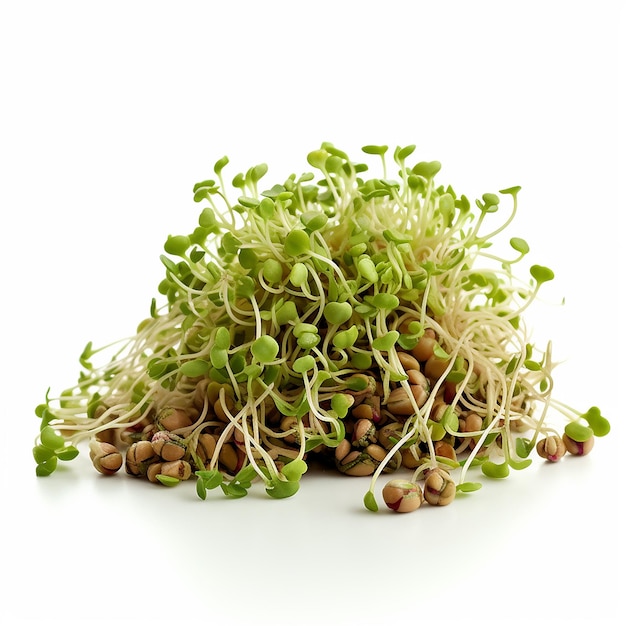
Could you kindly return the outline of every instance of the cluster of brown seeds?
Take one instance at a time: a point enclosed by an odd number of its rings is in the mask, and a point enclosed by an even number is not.
[[[404,435],[406,422],[415,413],[415,404],[420,408],[426,404],[447,363],[432,352],[437,340],[433,332],[427,332],[413,350],[396,353],[407,378],[408,387],[392,383],[385,403],[382,381],[371,370],[352,376],[363,380],[359,391],[344,390],[343,399],[349,408],[343,422],[346,432],[345,438],[334,448],[321,444],[305,454],[305,458],[315,458],[331,464],[340,472],[349,476],[371,476],[384,461],[383,473],[391,473],[401,468],[413,471],[420,476],[423,487],[412,481],[391,480],[382,492],[387,507],[398,512],[415,511],[424,501],[434,505],[446,505],[455,498],[455,484],[445,466],[446,460],[454,465],[460,455],[474,450],[485,426],[485,418],[474,410],[465,410],[451,403],[457,390],[454,382],[441,384],[427,417],[429,424],[437,425],[449,411],[454,411],[458,421],[458,432],[454,435],[441,428],[437,437],[433,435],[432,448],[419,438],[408,442],[389,457],[390,452]],[[247,464],[250,450],[246,448],[242,429],[233,427],[233,415],[237,413],[234,389],[229,385],[201,378],[186,380],[186,393],[178,395],[178,406],[167,405],[132,427],[102,429],[91,444],[91,458],[96,469],[103,474],[114,474],[124,465],[128,475],[145,478],[154,483],[189,479],[196,470],[217,469],[226,476],[233,476]],[[328,425],[309,414],[300,417],[283,415],[269,399],[263,407],[264,418],[260,435],[263,447],[278,469],[296,458],[301,451],[302,437],[328,431]],[[586,454],[593,445],[593,438],[580,444],[564,434],[562,438],[552,434],[538,442],[536,448],[539,456],[553,462],[558,461],[567,451],[576,455]],[[528,425],[521,419],[509,425],[522,432]],[[263,465],[263,458],[253,448],[252,452],[258,465]],[[502,440],[499,436],[489,445],[499,447]]]
[[[211,466],[232,477],[246,464],[248,458],[241,429],[232,427],[233,416],[237,411],[233,386],[202,378],[186,380],[185,393],[176,397],[177,405],[165,405],[131,427],[117,426],[100,430],[91,445],[91,458],[97,470],[105,474],[113,474],[124,465],[128,474],[158,482],[162,476],[185,480],[195,472]],[[371,371],[355,374],[353,378],[362,378],[360,391],[345,390],[341,395],[349,409],[343,421],[347,435],[335,448],[321,444],[304,455],[333,464],[341,473],[351,476],[371,476],[401,437],[408,418],[414,414],[416,405],[422,408],[430,396],[432,387],[441,374],[441,360],[432,353],[437,340],[432,332],[427,332],[412,352],[398,352],[398,357],[407,377],[411,398],[403,386],[393,383],[385,403],[382,381]],[[263,446],[278,468],[297,457],[301,449],[302,437],[328,431],[328,425],[308,413],[301,417],[283,415],[269,399],[264,406],[264,419],[260,435]],[[433,443],[435,455],[455,461],[459,452],[472,449],[483,426],[483,420],[475,411],[462,411],[455,407],[459,420],[459,431],[469,435],[456,437],[444,434]],[[413,470],[430,461],[430,450],[425,442],[416,440],[402,447],[385,464],[383,471],[389,473],[401,468]],[[455,391],[454,384],[442,386],[428,416],[431,423],[438,423],[450,407],[449,402]],[[103,412],[108,408],[103,404],[97,411]],[[255,460],[262,464],[263,459],[256,455]],[[324,403],[330,406],[330,396]]]

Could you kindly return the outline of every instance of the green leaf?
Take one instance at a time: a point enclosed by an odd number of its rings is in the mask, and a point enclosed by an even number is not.
[[[39,464],[44,462],[55,456],[54,450],[49,449],[42,445],[36,445],[32,450],[33,456],[36,462]]]
[[[374,493],[372,491],[368,491],[364,497],[364,504],[367,509],[373,512],[377,512],[379,509]]]
[[[300,219],[302,223],[309,231],[313,231],[322,229],[326,224],[328,222],[328,218],[326,214],[320,211],[308,211],[301,214]]]
[[[367,280],[368,282],[375,283],[378,281],[379,277],[374,263],[371,258],[367,256],[362,256],[357,263],[357,267],[359,272],[361,276]]]
[[[408,157],[413,153],[416,147],[415,145],[409,145],[402,148],[397,147],[394,153],[394,157],[397,163],[401,163]]]
[[[190,378],[194,378],[208,374],[211,365],[206,361],[202,359],[194,359],[196,360],[187,361],[180,366],[179,371],[184,375]],[[212,360],[214,367],[223,367],[225,364],[217,366]]]
[[[554,272],[550,268],[543,266],[537,265],[533,265],[530,269],[531,276],[535,279],[538,285],[550,281],[554,278]]]
[[[278,344],[274,338],[267,335],[263,335],[254,341],[251,347],[251,351],[254,357],[261,363],[268,363],[275,360],[279,350],[280,349]]]
[[[329,302],[324,308],[324,316],[328,323],[331,324],[340,325],[348,321],[351,317],[353,312],[352,307],[348,302]]]
[[[169,254],[177,256],[183,256],[190,245],[190,241],[189,237],[185,235],[181,235],[175,236],[169,235],[164,245],[164,250]]]
[[[589,440],[594,435],[592,428],[585,426],[579,422],[571,422],[566,425],[564,429],[565,433],[573,440],[581,443]]]
[[[298,373],[303,374],[311,370],[315,367],[315,358],[310,355],[305,355],[295,360],[292,367],[294,371]]]
[[[454,434],[458,432],[459,426],[459,420],[457,414],[452,407],[453,406],[448,406],[445,410],[440,422],[444,428],[448,433]]]
[[[307,156],[307,162],[312,166],[320,170],[324,168],[326,161],[330,155],[326,150],[321,149],[310,152]]]
[[[510,238],[510,244],[513,249],[522,254],[527,254],[530,250],[529,246],[525,240],[517,237]]]
[[[501,479],[506,478],[509,474],[509,465],[507,462],[499,463],[495,463],[491,461],[486,461],[481,464],[481,470],[484,475],[488,477],[493,478]]]
[[[214,340],[214,345],[220,348],[227,350],[230,346],[230,333],[229,329],[223,326],[216,328]]]
[[[610,431],[611,428],[608,420],[602,416],[599,407],[593,406],[585,413],[581,415],[581,418],[585,419],[593,431],[594,435],[600,437],[606,436]]]
[[[392,349],[395,344],[400,336],[399,332],[395,330],[392,330],[377,338],[373,340],[372,344],[372,348],[380,351],[387,352]]]
[[[352,325],[350,328],[344,331],[340,331],[335,334],[332,339],[333,346],[339,349],[346,349],[354,345],[358,338],[358,329],[356,325]]]
[[[54,472],[57,466],[57,456],[52,456],[47,460],[40,463],[36,466],[36,475],[40,477],[48,476]]]
[[[352,406],[354,402],[354,398],[347,394],[339,393],[335,393],[331,398],[331,409],[336,413],[338,417],[342,419],[347,416],[348,410]]]
[[[284,243],[284,250],[287,255],[297,257],[310,251],[310,239],[308,234],[304,230],[296,229],[289,232],[285,238]]]
[[[270,481],[266,489],[267,494],[274,498],[279,499],[287,498],[293,496],[299,489],[299,481],[289,480],[286,481],[275,478]]]
[[[194,473],[203,484],[206,489],[210,490],[216,488],[221,485],[223,481],[223,477],[222,473],[218,470],[201,470]]]
[[[79,450],[73,446],[68,446],[60,450],[58,450],[56,454],[59,460],[65,461],[69,461],[75,459],[79,454]]]
[[[378,155],[382,156],[388,151],[388,146],[384,145],[366,145],[361,148],[364,153],[372,155]]]
[[[219,176],[221,172],[224,168],[229,162],[229,158],[227,156],[223,156],[223,157],[217,160],[215,164],[213,169],[214,169],[215,174]]]
[[[65,442],[64,438],[58,434],[56,432],[53,428],[49,426],[45,426],[40,432],[40,436],[41,444],[45,447],[52,450],[56,450],[64,446]]]
[[[385,293],[379,293],[372,297],[366,297],[365,300],[370,303],[377,308],[381,310],[392,310],[396,309],[399,305],[399,301],[398,297],[393,294]]]
[[[165,486],[170,487],[176,486],[180,483],[180,479],[170,476],[162,474],[156,474],[156,478],[159,482]]]
[[[243,497],[247,495],[247,489],[239,484],[235,483],[223,483],[220,485],[224,494],[232,498],[239,498]]]
[[[253,465],[247,465],[237,472],[237,473],[234,477],[232,482],[239,484],[247,489],[250,488],[252,481],[257,477],[257,473]]]
[[[198,496],[200,499],[205,500],[207,496],[207,490],[203,480],[199,479],[196,482],[196,492]]]
[[[437,161],[433,161],[429,162],[420,162],[413,167],[412,172],[414,174],[429,179],[433,178],[441,169],[441,163]]]
[[[276,322],[281,326],[286,324],[291,321],[295,321],[298,317],[298,313],[296,305],[293,301],[286,301],[281,307],[276,310],[275,314],[276,318]]]
[[[533,446],[531,440],[522,437],[518,437],[515,442],[516,453],[519,457],[524,458],[528,457],[532,450]]]
[[[508,464],[514,469],[519,471],[524,469],[531,465],[532,461],[531,459],[526,459],[519,461],[518,461],[514,459],[509,459]]]
[[[296,459],[283,466],[281,472],[286,479],[290,481],[299,481],[301,477],[308,469],[308,467],[305,461],[301,459]]]
[[[482,484],[478,482],[466,482],[458,484],[456,488],[457,492],[461,492],[465,493],[472,492],[479,490],[482,486]]]

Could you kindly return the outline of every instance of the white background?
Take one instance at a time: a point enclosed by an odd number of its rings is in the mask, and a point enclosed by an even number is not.
[[[437,618],[439,623],[615,624],[624,590],[623,471],[621,464],[623,347],[623,221],[624,199],[623,121],[624,13],[621,2],[369,2],[140,2],[25,1],[0,4],[0,183],[2,277],[2,529],[0,618],[4,622],[74,619],[83,624],[113,619],[142,623],[277,624],[376,624]],[[232,174],[259,162],[269,163],[268,185],[308,169],[305,154],[326,140],[353,154],[367,143],[417,144],[416,159],[442,161],[440,181],[471,197],[521,184],[520,215],[508,235],[527,238],[533,262],[551,266],[557,275],[531,319],[538,343],[552,338],[558,361],[556,396],[582,410],[597,403],[614,426],[590,456],[547,467],[540,463],[439,510],[425,509],[411,515],[369,514],[360,505],[368,481],[331,476],[307,476],[295,498],[275,502],[259,494],[240,501],[197,500],[191,483],[169,491],[120,476],[109,480],[96,474],[83,456],[47,480],[36,479],[30,451],[39,426],[33,410],[50,385],[56,392],[76,380],[78,355],[88,339],[99,345],[129,334],[146,314],[163,272],[158,257],[167,234],[192,230],[199,210],[190,193],[194,183],[210,176],[214,160],[228,153]]]

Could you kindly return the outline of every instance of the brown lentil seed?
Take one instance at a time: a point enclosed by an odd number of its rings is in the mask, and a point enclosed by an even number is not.
[[[193,423],[187,412],[180,408],[174,407],[165,407],[157,414],[157,424],[162,430],[173,431],[190,426]]]
[[[214,436],[208,433],[203,433],[199,436],[196,451],[196,452],[204,465],[211,460],[215,451],[216,445],[216,440]]]
[[[165,462],[161,464],[161,470],[159,473],[163,475],[181,480],[186,480],[190,478],[191,474],[191,467],[188,462],[181,460]]]
[[[388,508],[398,513],[412,512],[418,509],[423,502],[423,495],[421,489],[418,484],[403,480],[396,479],[388,482],[384,487],[382,491],[382,496]]]
[[[594,438],[593,436],[585,442],[578,442],[574,440],[564,433],[562,437],[563,442],[567,451],[571,454],[575,456],[584,456],[588,454],[592,449],[594,445]]]
[[[433,354],[434,349],[437,343],[434,332],[430,329],[427,329],[416,345],[411,351],[412,354],[418,361],[423,362],[427,361]]]
[[[104,442],[93,442],[90,446],[90,457],[96,470],[105,475],[111,475],[117,472],[123,466],[123,459],[122,455],[114,445]]]
[[[436,456],[447,458],[456,461],[456,453],[452,445],[445,441],[441,440],[434,443],[434,448]]]
[[[239,460],[237,452],[234,446],[229,443],[225,443],[222,447],[219,453],[219,463],[225,467],[228,472],[233,473],[237,470]]]
[[[454,500],[456,493],[456,487],[449,474],[444,470],[440,468],[435,468],[426,473],[424,481],[424,498],[429,504],[437,506],[444,506],[450,503]]]
[[[552,435],[554,436],[549,436],[537,442],[536,449],[539,456],[551,462],[556,462],[562,458],[567,451],[564,441],[560,437]]]
[[[377,432],[377,439],[379,444],[387,450],[391,449],[402,436],[402,424],[396,422],[392,422],[381,427]]]
[[[420,371],[421,367],[419,362],[413,355],[406,352],[398,352],[398,358],[401,364],[407,373],[411,370],[415,370]]]
[[[355,423],[352,438],[353,445],[360,447],[363,447],[376,441],[376,429],[373,421],[366,419],[360,419]]]
[[[426,377],[433,381],[439,380],[447,368],[450,362],[448,358],[441,358],[433,354],[427,360],[424,367],[424,373]]]
[[[161,469],[162,469],[163,462],[157,462],[149,465],[147,469],[147,477],[150,482],[154,483],[158,483],[157,475],[162,473]]]

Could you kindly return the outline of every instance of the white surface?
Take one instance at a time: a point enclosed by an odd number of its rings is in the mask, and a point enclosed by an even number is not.
[[[3,391],[3,536],[0,620],[7,623],[70,617],[84,624],[112,618],[140,623],[283,624],[377,624],[437,617],[440,623],[615,623],[624,589],[623,472],[621,468],[623,345],[622,333],[624,161],[618,162],[618,140],[623,150],[623,49],[617,49],[625,26],[620,2],[257,2],[4,2],[0,8],[1,140]],[[168,491],[121,476],[109,480],[95,474],[84,456],[46,480],[36,480],[30,450],[39,425],[32,411],[50,385],[56,391],[75,380],[77,357],[88,339],[99,345],[130,333],[147,311],[162,272],[158,257],[165,237],[195,225],[198,208],[191,200],[191,186],[209,175],[214,160],[228,153],[233,173],[263,160],[271,166],[267,181],[308,170],[305,154],[327,140],[355,155],[364,143],[417,144],[416,157],[444,163],[439,180],[472,197],[516,184],[522,185],[520,216],[508,235],[528,238],[533,261],[551,266],[557,275],[533,319],[537,340],[553,338],[556,359],[563,359],[556,396],[583,409],[597,403],[613,423],[613,434],[597,443],[593,455],[548,467],[539,464],[440,510],[426,509],[411,515],[369,514],[360,507],[367,480],[308,475],[295,499],[275,502],[259,494],[240,501],[198,501],[190,484]]]

